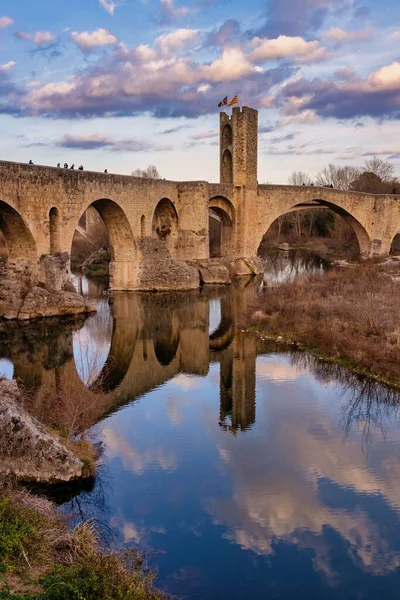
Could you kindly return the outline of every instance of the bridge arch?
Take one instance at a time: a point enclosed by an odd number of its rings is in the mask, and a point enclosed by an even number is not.
[[[36,243],[34,238],[26,222],[19,212],[6,202],[0,200],[0,229],[4,236],[7,248],[7,257],[12,260],[19,259],[23,259],[36,264],[38,257]]]
[[[217,196],[210,199],[209,204],[209,224],[210,246],[210,257],[231,257],[234,251],[234,237],[235,211],[231,202],[226,198],[222,196]]]
[[[261,237],[259,236],[258,244],[257,248],[259,248],[263,237],[270,227],[279,217],[289,213],[301,210],[314,209],[320,208],[325,209],[329,209],[334,213],[341,217],[351,228],[355,234],[359,248],[359,252],[362,257],[368,257],[371,253],[371,239],[367,231],[357,218],[342,206],[334,202],[318,198],[304,202],[289,203],[285,209],[276,214],[272,218],[268,216],[265,220],[265,224],[261,224]]]
[[[165,242],[173,257],[178,245],[179,235],[179,221],[176,209],[172,201],[167,198],[163,198],[158,203],[153,213],[152,230],[153,235]]]
[[[133,233],[128,217],[122,207],[116,202],[109,198],[101,198],[93,201],[88,205],[85,206],[74,226],[71,237],[70,248],[72,248],[74,233],[79,220],[83,214],[90,208],[94,208],[100,216],[104,224],[107,231],[111,257],[110,268],[110,288],[114,290],[125,290],[130,289],[131,281],[135,279],[135,271],[138,262],[136,242]]]

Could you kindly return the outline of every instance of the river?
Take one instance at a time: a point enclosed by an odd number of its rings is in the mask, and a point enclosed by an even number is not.
[[[242,330],[242,318],[260,293],[268,294],[268,287],[309,272],[324,272],[325,262],[309,255],[279,253],[265,260],[265,277],[239,281],[233,286],[181,294],[117,294],[109,301],[106,286],[83,279],[78,284],[97,304],[98,312],[79,325],[64,324],[63,328],[29,325],[16,332],[13,344],[0,344],[0,369],[7,377],[18,377],[26,387],[37,387],[54,377],[71,382],[88,404],[86,417],[94,440],[101,443],[101,456],[95,485],[63,497],[60,510],[95,521],[104,541],[116,547],[135,546],[148,553],[150,566],[158,572],[158,585],[179,597],[196,600],[289,599],[397,599],[400,580],[400,443],[398,398],[394,392],[301,353],[291,353]],[[103,385],[108,402],[94,403],[94,387]]]

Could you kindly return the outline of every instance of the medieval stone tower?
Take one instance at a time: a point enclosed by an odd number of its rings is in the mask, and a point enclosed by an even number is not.
[[[232,117],[230,117],[224,112],[220,113],[220,180],[221,184],[232,184],[236,186],[244,186],[254,188],[257,186],[258,133],[258,111],[254,109],[245,106],[243,107],[234,107],[232,113]]]

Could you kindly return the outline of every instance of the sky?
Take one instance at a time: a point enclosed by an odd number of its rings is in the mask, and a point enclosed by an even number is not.
[[[393,161],[400,175],[400,0],[195,0],[17,0],[0,0],[0,159],[51,165],[67,162],[83,165],[87,169],[129,174],[133,169],[155,164],[166,179],[219,181],[219,100],[239,94],[240,104],[259,109],[259,182],[285,183],[292,172],[301,169],[313,177],[328,163],[357,165],[374,155]]]

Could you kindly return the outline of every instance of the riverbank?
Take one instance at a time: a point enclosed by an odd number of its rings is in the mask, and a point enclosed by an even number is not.
[[[398,295],[400,287],[400,261],[391,260],[381,263],[370,261],[344,269],[333,269],[323,276],[314,275],[267,289],[248,316],[247,326],[264,336],[288,343],[328,360],[337,362],[359,374],[370,376],[389,385],[400,388],[400,315],[398,309]]]
[[[3,482],[0,487],[0,600],[75,600],[79,598],[91,600],[160,600],[166,596],[153,587],[154,576],[147,569],[141,556],[136,550],[121,554],[104,552],[101,548],[94,528],[88,523],[84,523],[70,531],[67,523],[58,513],[55,505],[47,499],[35,496],[26,491]]]

